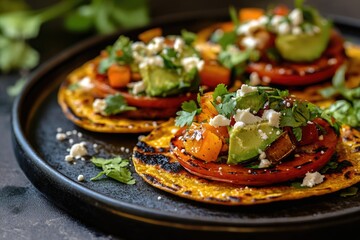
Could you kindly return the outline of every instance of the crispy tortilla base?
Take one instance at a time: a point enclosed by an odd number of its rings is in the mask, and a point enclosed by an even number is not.
[[[96,59],[93,59],[83,65],[69,74],[66,80],[61,85],[58,94],[58,102],[62,109],[66,117],[80,127],[92,131],[97,132],[120,133],[140,133],[149,132],[155,128],[160,123],[165,122],[163,121],[129,119],[121,115],[113,116],[105,116],[95,113],[92,106],[96,96],[95,89],[76,87],[72,88],[71,86],[74,86],[81,81],[84,77],[88,77],[90,81],[95,78],[94,66]]]
[[[172,119],[154,130],[147,136],[141,139],[134,149],[133,156],[133,162],[137,173],[147,182],[155,187],[184,198],[207,203],[226,205],[253,205],[279,201],[300,199],[309,197],[322,195],[338,191],[360,182],[360,132],[345,126],[341,129],[341,137],[336,149],[337,155],[337,161],[343,166],[336,171],[329,171],[325,174],[325,178],[324,182],[311,188],[305,187],[294,187],[291,183],[287,183],[263,187],[250,187],[208,180],[196,176],[186,171],[179,163],[176,158],[170,151],[169,141],[174,135],[178,128],[174,126],[174,120]],[[303,179],[299,179],[300,184]]]

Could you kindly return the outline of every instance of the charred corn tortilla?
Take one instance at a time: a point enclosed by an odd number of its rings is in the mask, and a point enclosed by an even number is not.
[[[133,161],[136,171],[146,182],[155,187],[184,198],[207,203],[226,205],[252,205],[279,201],[300,199],[332,193],[351,186],[360,181],[360,154],[359,150],[360,142],[360,133],[356,130],[345,126],[341,129],[340,140],[336,149],[336,160],[339,166],[336,170],[326,171],[324,182],[311,188],[307,187],[300,187],[287,183],[264,187],[255,187],[243,186],[208,180],[194,175],[185,170],[170,151],[170,140],[178,129],[174,126],[173,118],[161,125],[139,141],[133,152]],[[299,184],[302,180],[303,179],[299,179]]]
[[[115,116],[104,116],[95,112],[93,108],[93,104],[96,94],[96,89],[91,87],[92,81],[95,77],[94,65],[97,59],[94,59],[87,62],[83,65],[69,74],[66,80],[61,85],[58,94],[58,101],[66,117],[80,127],[91,131],[98,132],[121,133],[136,133],[149,132],[155,128],[161,121],[129,119],[121,115]],[[81,87],[77,86],[84,78],[88,78],[89,84],[88,88]]]

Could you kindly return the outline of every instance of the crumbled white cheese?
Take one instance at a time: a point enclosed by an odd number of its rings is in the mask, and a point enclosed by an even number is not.
[[[224,116],[219,114],[219,115],[214,116],[216,117],[211,118],[209,124],[215,127],[225,126],[229,126],[230,124],[230,119],[229,119]]]
[[[84,142],[80,142],[82,143],[77,143],[71,146],[70,150],[70,154],[69,155],[75,158],[80,158],[87,155],[88,153]]]
[[[265,133],[260,129],[258,129],[258,132],[261,138],[261,139],[266,140],[268,139],[268,135]]]
[[[325,176],[320,174],[319,172],[315,172],[311,173],[312,172],[307,172],[305,176],[301,185],[302,186],[308,187],[312,187],[323,182]]]
[[[333,65],[337,64],[337,59],[335,58],[330,58],[329,60],[328,58],[328,63],[329,65]]]
[[[284,68],[280,68],[278,71],[278,73],[282,75],[285,74],[286,70]]]
[[[65,157],[65,161],[68,162],[72,162],[74,160],[73,156],[69,155],[66,155]]]
[[[135,51],[133,51],[132,54],[132,56],[135,62],[138,63],[142,63],[140,62],[144,61],[145,57],[140,54],[139,52]]]
[[[185,134],[184,139],[192,140],[201,141],[199,140],[203,139],[203,132],[199,130],[195,130],[195,131],[190,132],[192,133]]]
[[[195,68],[199,71],[201,71],[204,65],[204,61],[202,60],[200,60],[200,58],[196,56],[192,56],[190,57],[186,57],[182,59],[181,60],[181,64],[184,68],[185,72],[189,72],[194,68]]]
[[[291,29],[290,25],[286,22],[282,22],[282,23],[278,25],[277,30],[277,31],[280,35],[284,35],[289,33]]]
[[[133,94],[136,95],[140,93],[145,91],[146,87],[146,85],[144,81],[137,81],[139,82],[135,82],[132,87],[133,87],[132,90]]]
[[[142,62],[140,62],[139,67],[140,68],[142,69],[147,67],[150,66],[155,66],[162,67],[164,66],[164,62],[162,57],[157,55],[155,56],[151,56],[144,58]]]
[[[261,168],[266,168],[270,166],[271,166],[271,162],[267,159],[261,159],[258,167]]]
[[[239,128],[240,126],[240,128],[245,126],[245,123],[240,121],[237,122],[236,121],[233,127],[235,128]]]
[[[165,45],[165,38],[163,37],[154,37],[146,47],[147,51],[149,55],[154,55],[158,53],[163,50],[163,49]]]
[[[279,126],[280,121],[281,113],[276,111],[272,109],[268,109],[270,110],[265,110],[263,114],[262,118],[268,120],[269,125],[278,128]]]
[[[321,134],[318,138],[319,142],[320,141],[324,140],[324,136],[322,135]]]
[[[182,52],[185,45],[185,43],[183,39],[178,37],[177,37],[174,42],[174,47],[173,45],[174,50],[178,52]]]
[[[321,29],[317,26],[313,26],[312,29],[314,33],[320,33],[321,31]]]
[[[249,77],[250,82],[249,83],[249,84],[254,86],[259,85],[261,84],[261,80],[257,72],[252,72]]]
[[[275,30],[278,26],[279,24],[280,26],[280,22],[281,23],[285,20],[284,16],[278,15],[274,15],[271,20],[270,24],[274,27],[275,27]]]
[[[265,15],[262,16],[256,20],[259,22],[260,26],[265,26],[269,21],[269,17]]]
[[[85,177],[84,179],[84,175],[80,174],[79,176],[78,174],[77,180],[81,182],[84,181]]]
[[[244,85],[241,85],[241,88],[237,90],[236,95],[236,97],[241,97],[247,94],[248,93],[254,92],[258,91],[257,87],[250,86],[246,84],[242,84]]]
[[[258,123],[262,121],[262,118],[254,115],[251,113],[249,108],[247,109],[239,109],[237,110],[235,115],[234,116],[235,121],[238,122],[242,122],[245,124],[254,124]]]
[[[241,41],[241,45],[249,49],[255,49],[258,44],[258,39],[254,38],[256,37],[249,36],[244,37]]]
[[[58,141],[62,141],[66,139],[67,137],[68,136],[64,133],[58,133],[56,134],[56,138]]]
[[[296,8],[292,10],[288,16],[289,19],[292,24],[292,25],[297,26],[299,26],[302,22],[303,24],[303,17],[302,10],[297,8]]]
[[[271,82],[271,78],[267,76],[263,76],[262,79],[262,81],[266,83],[270,83]]]
[[[133,51],[133,52],[137,52],[142,50],[146,48],[146,44],[145,46],[144,42],[139,41],[135,41],[137,42],[132,43],[131,47]]]
[[[90,77],[86,77],[82,78],[78,83],[78,85],[81,89],[85,90],[89,90],[93,89],[94,85],[91,81]]]
[[[239,34],[250,35],[257,30],[262,27],[262,25],[260,21],[256,20],[251,20],[253,21],[249,21],[244,24],[240,25],[238,29],[237,28],[237,33]]]
[[[106,109],[107,105],[105,99],[95,99],[93,103],[93,109],[95,113],[99,113],[103,115],[105,115],[107,114],[103,111]]]
[[[299,27],[293,27],[292,30],[292,34],[294,35],[298,35],[302,34],[302,29]]]

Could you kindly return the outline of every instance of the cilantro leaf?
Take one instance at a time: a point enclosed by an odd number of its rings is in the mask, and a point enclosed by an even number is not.
[[[292,131],[297,141],[301,141],[302,137],[302,131],[301,127],[294,127],[293,126]]]
[[[356,127],[360,125],[360,87],[352,88],[347,88],[345,84],[346,78],[346,73],[347,67],[344,63],[336,72],[332,80],[332,86],[327,88],[320,91],[320,93],[323,97],[328,98],[336,96],[339,98],[343,98],[336,101],[322,112],[323,116],[329,123],[337,129],[340,123],[347,124],[353,127]],[[337,122],[333,123],[331,117],[335,118]]]
[[[265,104],[268,100],[268,99],[265,93],[253,92],[252,92],[237,98],[236,101],[236,107],[239,109],[245,109],[250,108],[251,111],[254,112],[252,111],[258,112]]]
[[[128,168],[129,164],[129,160],[125,159],[120,158],[122,157],[117,157],[110,159],[99,158],[93,157],[90,161],[96,166],[102,168],[103,171],[102,171],[97,175],[95,177],[91,178],[91,181],[99,180],[102,179],[102,176],[105,175],[118,181],[130,185],[135,184],[135,180],[132,176],[130,171]]]
[[[215,101],[217,98],[218,97],[220,96],[221,97],[229,93],[227,89],[227,86],[224,84],[218,84],[214,90],[213,95],[213,100]]]
[[[231,19],[235,26],[236,27],[240,24],[239,17],[237,13],[237,9],[236,11],[235,7],[231,6],[229,8],[229,14]]]
[[[228,118],[232,115],[236,114],[235,113],[236,100],[233,96],[235,95],[231,94],[228,94],[226,95],[225,95],[221,103],[216,105],[214,105],[219,114],[226,116]]]
[[[358,192],[358,187],[354,186],[353,186],[346,188],[341,191],[340,194],[341,197],[347,197],[356,195]]]
[[[163,59],[165,68],[170,69],[176,70],[177,69],[182,68],[180,67],[182,66],[175,62],[176,56],[177,58],[177,53],[174,48],[165,48],[163,52],[160,55],[162,58]]]
[[[182,106],[181,106],[184,111],[188,112],[192,112],[197,110],[198,108],[198,107],[195,101],[191,100],[192,101],[184,101],[186,102],[182,103]]]
[[[175,125],[178,126],[182,127],[186,125],[190,126],[195,116],[201,112],[201,107],[200,109],[194,100],[190,100],[182,103],[182,110],[177,112],[176,114],[177,116],[175,120]]]
[[[257,61],[259,57],[259,54],[257,50],[253,49],[240,50],[232,44],[231,45],[227,45],[219,54],[218,56],[218,60],[221,64],[227,68],[235,70],[234,71],[236,76],[240,75],[245,72],[247,62],[250,60],[253,61]]]
[[[196,40],[197,36],[195,33],[188,31],[185,29],[184,28],[181,32],[181,35],[187,45],[190,45]]]
[[[104,110],[104,112],[108,115],[115,115],[119,113],[132,110],[136,110],[136,108],[131,106],[128,106],[126,101],[123,96],[119,94],[114,94],[116,95],[110,95],[105,98],[106,103],[106,107]]]
[[[221,49],[226,49],[227,47],[227,46],[235,44],[237,39],[237,35],[235,31],[231,31],[229,32],[225,32],[220,35],[217,40],[217,43],[223,48]]]

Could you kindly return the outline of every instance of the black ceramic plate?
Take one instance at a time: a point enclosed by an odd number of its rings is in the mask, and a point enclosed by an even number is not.
[[[137,182],[135,185],[126,185],[112,180],[90,181],[100,170],[90,162],[78,160],[75,165],[65,162],[64,158],[71,144],[67,141],[61,142],[56,140],[57,127],[67,131],[75,130],[82,133],[82,137],[71,135],[74,142],[87,141],[92,156],[92,145],[96,142],[100,147],[100,156],[109,157],[115,155],[130,157],[132,148],[137,141],[139,135],[127,134],[103,134],[89,132],[78,128],[65,118],[57,102],[57,92],[59,85],[70,71],[97,55],[100,50],[113,43],[119,34],[92,38],[64,52],[37,71],[15,103],[12,116],[13,141],[19,164],[32,183],[49,199],[72,214],[85,221],[109,232],[132,238],[144,236],[162,239],[189,239],[193,236],[212,238],[235,236],[249,236],[256,232],[278,234],[318,229],[351,222],[360,219],[360,195],[347,198],[340,197],[338,193],[302,200],[254,206],[236,207],[215,206],[191,201],[168,194],[147,184],[131,169]],[[213,22],[226,19],[228,14],[218,13],[190,14],[179,17],[171,17],[152,25],[162,27],[166,34],[178,34],[182,28],[195,31]],[[356,40],[353,33],[357,28],[343,25],[339,25],[341,31],[347,36]],[[123,33],[134,39],[144,28]],[[78,182],[77,177],[80,173],[85,176],[85,182]]]

